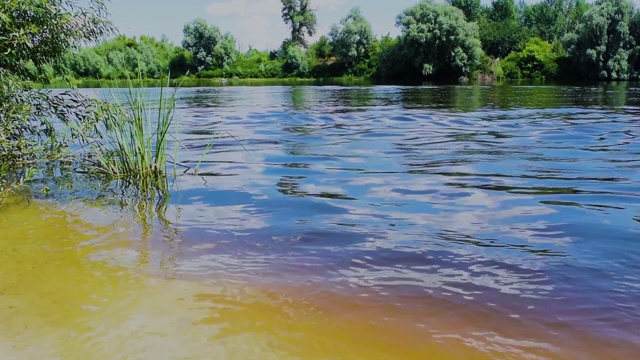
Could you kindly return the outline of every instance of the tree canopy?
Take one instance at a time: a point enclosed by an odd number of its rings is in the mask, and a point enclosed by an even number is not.
[[[0,4],[0,58],[0,67],[17,75],[24,75],[28,72],[27,67],[29,62],[37,67],[60,60],[71,49],[77,49],[82,45],[88,44],[102,39],[106,35],[111,34],[113,29],[112,24],[107,18],[106,6],[102,0],[88,0],[81,2],[70,0],[2,0]]]
[[[530,37],[528,29],[520,24],[518,10],[514,0],[494,0],[489,8],[485,12],[485,16],[482,16],[478,21],[483,49],[488,55],[499,58],[503,58],[513,51],[517,49],[519,45],[526,41]]]
[[[470,73],[474,66],[478,64],[482,56],[482,50],[476,23],[466,21],[463,10],[444,4],[436,4],[430,0],[424,0],[413,7],[406,9],[397,19],[397,25],[401,28],[402,34],[400,40],[404,56],[412,62],[417,73],[426,76],[451,77],[471,74]]]
[[[447,0],[447,3],[453,6],[462,10],[465,16],[468,21],[477,21],[480,16],[483,9],[480,0]]]
[[[291,35],[290,39],[293,44],[303,47],[306,47],[307,43],[304,35],[313,36],[316,31],[317,20],[315,12],[310,7],[309,0],[281,0],[282,4],[282,17],[285,23],[291,27]]]
[[[234,36],[228,33],[222,34],[219,28],[213,25],[208,25],[204,19],[197,19],[192,22],[185,25],[183,30],[184,38],[182,44],[185,50],[190,51],[193,55],[193,60],[194,64],[198,70],[211,70],[215,68],[222,68],[229,65],[234,61],[237,54]]]
[[[628,79],[631,73],[628,60],[636,41],[631,35],[630,26],[633,14],[633,4],[628,0],[599,0],[595,5],[585,13],[575,31],[565,36],[564,40],[568,56],[575,71],[581,76],[592,78],[619,80]]]
[[[540,2],[523,8],[523,24],[527,27],[531,29],[533,34],[548,42],[560,40],[568,33],[574,30],[580,21],[581,17],[588,8],[588,6],[585,0],[544,0]]]
[[[359,8],[356,7],[351,9],[347,16],[341,20],[339,25],[333,25],[329,35],[331,40],[331,47],[339,60],[345,64],[347,72],[353,72],[358,63],[361,63],[369,59],[373,46],[375,38],[372,31],[370,23],[363,16]]]
[[[40,158],[52,156],[65,146],[65,138],[57,132],[53,124],[56,119],[66,123],[76,119],[82,124],[87,117],[94,103],[72,92],[54,94],[35,90],[30,83],[24,81],[32,74],[34,68],[42,70],[46,66],[56,66],[69,50],[78,49],[82,45],[100,40],[104,35],[112,33],[111,23],[107,18],[104,3],[98,0],[88,0],[81,2],[70,0],[5,0],[0,3],[0,163],[14,166]]]
[[[199,18],[185,25],[182,46],[173,44],[165,38],[119,36],[101,43],[102,35],[108,34],[108,20],[99,17],[105,11],[101,0],[65,0],[75,11],[61,16],[68,7],[58,7],[64,0],[6,0],[0,8],[17,10],[0,14],[0,49],[7,55],[0,58],[0,67],[37,81],[46,81],[70,74],[77,78],[126,78],[141,75],[146,78],[159,78],[168,72],[175,76],[190,74],[199,78],[238,77],[309,77],[372,76],[391,81],[409,81],[425,78],[451,78],[463,76],[485,79],[504,77],[523,78],[592,78],[622,80],[640,78],[640,13],[629,0],[598,0],[593,4],[580,0],[544,0],[530,5],[521,0],[496,0],[484,5],[478,0],[448,0],[444,3],[423,0],[401,13],[396,19],[402,35],[376,37],[359,8],[353,8],[326,34],[308,47],[306,39],[316,31],[316,15],[309,0],[282,0],[282,18],[290,27],[291,33],[277,49],[239,51],[233,36]],[[82,27],[61,41],[53,41],[55,31],[39,36],[27,35],[50,21],[53,27],[67,30],[74,24],[90,23],[88,15],[93,14],[97,28]],[[66,25],[56,25],[55,21],[64,22],[67,16],[80,16]],[[33,55],[21,55],[27,48],[37,41]],[[27,20],[26,10],[35,14],[34,28]],[[11,44],[20,36],[26,41],[15,49]],[[91,4],[88,9],[76,4]],[[54,14],[46,18],[46,9]],[[82,49],[80,44],[93,44]]]

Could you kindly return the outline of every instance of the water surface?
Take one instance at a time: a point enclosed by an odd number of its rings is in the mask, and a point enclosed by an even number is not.
[[[237,87],[181,89],[178,94],[178,162],[192,169],[173,183],[166,218],[149,231],[115,206],[96,206],[110,216],[89,216],[86,193],[78,190],[59,205],[36,203],[24,208],[10,206],[0,220],[19,233],[3,231],[0,243],[13,247],[0,267],[0,274],[14,273],[17,279],[38,279],[20,264],[41,262],[48,275],[67,280],[42,291],[56,295],[70,315],[57,322],[29,309],[48,309],[41,303],[21,302],[24,312],[15,319],[41,322],[22,334],[86,334],[72,342],[59,337],[43,338],[74,355],[91,348],[96,359],[136,354],[148,359],[172,346],[177,358],[204,358],[213,351],[221,358],[315,358],[570,359],[633,358],[640,349],[640,140],[640,89],[623,83],[594,86],[554,86],[312,87]],[[34,285],[0,299],[12,301],[31,296],[56,308]],[[44,235],[55,221],[44,214],[61,212],[64,227],[57,240]],[[71,257],[55,269],[49,259],[52,241]],[[79,310],[97,305],[86,299],[108,299],[106,310],[89,313]],[[33,221],[29,229],[7,215]],[[96,219],[114,218],[106,225],[96,223]],[[81,265],[70,279],[65,273]],[[104,283],[91,279],[104,275]]]

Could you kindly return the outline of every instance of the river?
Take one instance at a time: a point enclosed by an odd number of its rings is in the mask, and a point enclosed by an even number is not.
[[[632,359],[640,350],[640,88],[624,83],[586,86],[539,85],[435,86],[290,86],[183,88],[178,91],[174,148],[179,165],[169,183],[169,195],[155,206],[130,204],[130,194],[90,186],[95,182],[80,175],[42,174],[33,186],[33,198],[0,207],[0,339],[0,356],[9,359],[249,359]],[[86,88],[85,92],[102,98],[106,91]],[[47,195],[37,191],[47,185]]]

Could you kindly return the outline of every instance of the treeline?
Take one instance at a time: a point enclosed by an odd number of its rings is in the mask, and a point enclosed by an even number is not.
[[[316,16],[308,0],[282,0],[282,20],[291,27],[291,35],[278,49],[263,51],[251,48],[245,52],[238,52],[234,36],[199,18],[184,26],[182,46],[174,45],[165,38],[159,40],[144,36],[138,39],[121,36],[93,47],[67,54],[59,66],[33,67],[33,76],[46,80],[66,74],[76,78],[117,79],[131,77],[158,78],[169,73],[174,77],[187,75],[203,78],[235,78],[334,77],[349,76],[396,80],[480,78],[484,79],[507,78],[551,79],[555,78],[623,80],[640,78],[640,13],[629,0],[599,0],[592,4],[579,0],[546,0],[530,5],[512,0],[495,0],[489,5],[484,5],[478,0],[447,0],[446,5],[425,0],[403,11],[395,20],[402,33],[398,37],[385,36],[378,38],[374,36],[370,24],[358,8],[354,8],[315,43],[307,44],[306,38],[316,33]]]

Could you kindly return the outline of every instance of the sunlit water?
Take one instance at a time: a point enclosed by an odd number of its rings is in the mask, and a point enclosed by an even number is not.
[[[108,194],[98,195],[79,186],[52,201],[13,204],[0,209],[0,353],[16,359],[47,358],[332,359],[632,359],[640,350],[640,89],[624,84],[592,86],[296,87],[235,87],[180,89],[178,97],[178,172],[192,168],[172,182],[170,202],[155,221],[116,207]]]

